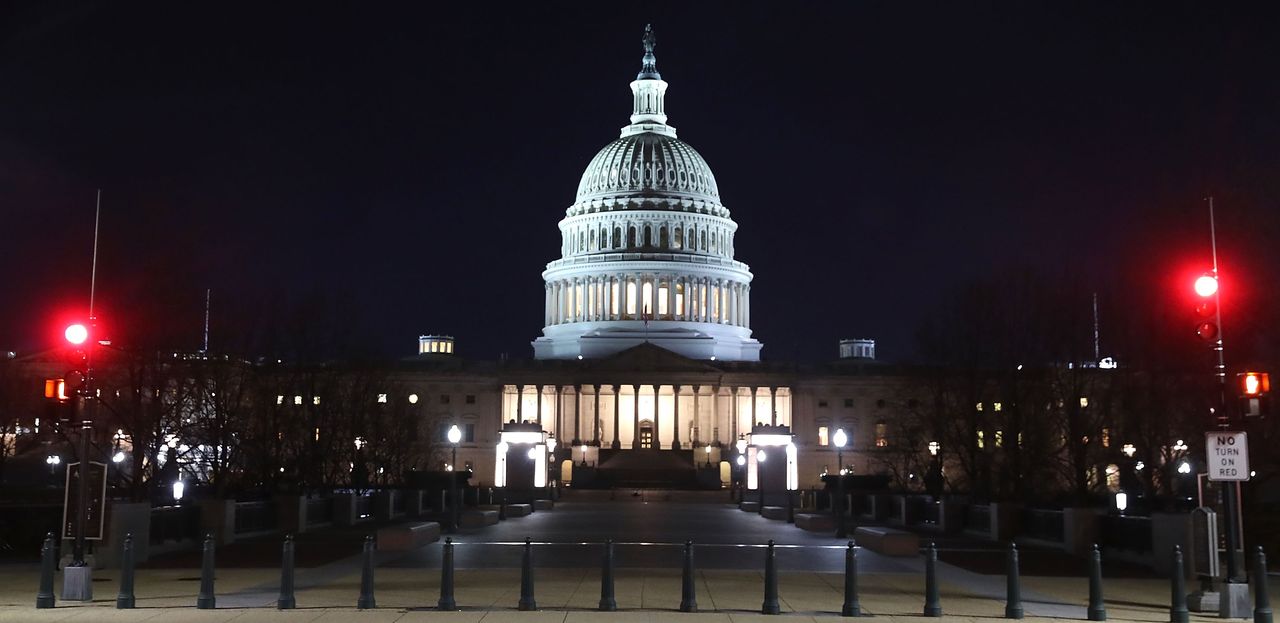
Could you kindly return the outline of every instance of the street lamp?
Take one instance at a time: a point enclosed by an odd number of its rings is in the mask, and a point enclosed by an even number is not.
[[[707,469],[711,467],[710,455],[711,451],[711,446],[708,445],[704,447],[706,462]]]
[[[52,454],[47,456],[46,460],[46,464],[50,465],[50,471],[51,475],[55,473],[56,468],[61,462],[61,458],[57,455]]]
[[[848,441],[847,433],[841,428],[834,435],[833,442],[837,450],[836,500],[833,506],[836,524],[836,538],[846,538],[847,534],[844,521],[845,499],[843,480],[842,451]]]
[[[456,532],[459,524],[459,506],[457,480],[457,469],[456,471],[458,445],[462,437],[461,431],[457,424],[452,424],[447,433],[447,438],[452,447],[452,457],[450,479],[450,531]]]
[[[185,484],[179,479],[172,484],[172,494],[175,504],[179,504],[185,492]]]

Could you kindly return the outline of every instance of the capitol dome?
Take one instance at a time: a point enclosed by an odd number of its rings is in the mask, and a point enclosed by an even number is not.
[[[600,150],[587,167],[579,183],[575,204],[579,205],[627,196],[657,197],[687,200],[691,202],[719,202],[719,193],[713,173],[701,155],[689,145],[672,136],[651,132],[642,132],[620,137]]]
[[[643,41],[645,51],[641,72],[630,84],[634,102],[629,124],[621,128],[620,136],[594,155],[580,179],[575,199],[560,222],[561,258],[546,264],[544,334],[532,343],[538,360],[604,357],[649,342],[690,358],[729,361],[758,361],[761,344],[750,331],[750,284],[753,277],[747,265],[735,259],[734,237],[738,228],[722,202],[714,174],[700,154],[676,136],[676,129],[666,123],[665,96],[668,85],[657,72],[652,31],[648,27]]]

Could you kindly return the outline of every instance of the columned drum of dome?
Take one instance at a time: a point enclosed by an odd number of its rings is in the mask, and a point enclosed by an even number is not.
[[[631,123],[621,129],[620,137],[598,151],[582,175],[575,201],[559,224],[562,237],[561,258],[549,263],[545,272],[545,311],[543,335],[532,342],[538,359],[597,358],[648,342],[691,358],[757,362],[762,344],[750,336],[750,285],[753,277],[747,265],[734,259],[736,224],[722,202],[713,172],[699,153],[677,137],[675,128],[667,124],[664,99],[668,84],[657,73],[652,31],[646,29],[643,69],[630,85],[634,97]]]

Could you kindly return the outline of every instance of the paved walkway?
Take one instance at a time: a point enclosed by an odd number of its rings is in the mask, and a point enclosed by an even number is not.
[[[826,534],[812,534],[722,504],[564,503],[552,511],[507,520],[500,525],[457,535],[455,596],[460,612],[432,611],[439,594],[440,543],[407,552],[379,552],[375,583],[377,610],[355,611],[360,581],[359,544],[369,527],[325,531],[300,538],[295,592],[299,610],[275,611],[278,586],[279,537],[237,543],[218,555],[217,610],[194,609],[199,586],[199,555],[188,553],[157,560],[136,572],[137,610],[115,611],[118,571],[96,571],[94,603],[61,602],[51,611],[33,608],[40,568],[33,564],[0,566],[0,621],[237,621],[344,621],[472,623],[660,623],[762,623],[771,619],[759,613],[763,596],[763,542],[771,538],[778,542],[779,596],[784,621],[835,620],[843,601],[843,543]],[[1005,580],[991,560],[1002,557],[993,545],[941,538],[943,562],[938,563],[945,618],[974,622],[1003,617]],[[1088,590],[1078,559],[1032,550],[1023,551],[1022,593],[1028,620],[1083,620]],[[860,602],[866,613],[885,620],[923,622],[923,558],[888,558],[863,549],[860,553]],[[1116,565],[1105,567],[1105,594],[1110,621],[1168,622],[1168,581]],[[600,539],[617,539],[616,597],[620,612],[596,612],[599,595]],[[698,614],[680,613],[680,542],[687,537],[696,540]],[[540,611],[518,613],[520,544],[526,535],[535,539],[536,597]],[[1280,583],[1272,577],[1271,592],[1280,598]],[[1217,619],[1193,614],[1193,620]]]

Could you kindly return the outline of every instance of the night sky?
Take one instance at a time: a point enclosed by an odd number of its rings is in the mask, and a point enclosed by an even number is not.
[[[199,347],[205,288],[213,289],[213,349],[253,348],[251,338],[305,332],[384,356],[412,354],[420,333],[451,333],[465,357],[530,357],[543,320],[542,268],[560,254],[558,227],[587,162],[626,125],[645,23],[653,23],[671,123],[708,161],[738,228],[736,255],[753,268],[752,322],[767,359],[832,359],[839,337],[875,337],[887,359],[917,357],[915,335],[922,318],[965,283],[1017,269],[1083,282],[1107,293],[1110,314],[1186,306],[1185,278],[1208,264],[1207,194],[1217,196],[1224,282],[1238,294],[1236,335],[1274,346],[1280,253],[1280,12],[1261,3],[643,3],[324,3],[28,3],[0,6],[0,349],[31,350],[55,344],[62,323],[87,304],[95,188],[103,190],[98,312],[118,343],[189,349]]]

